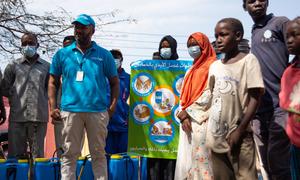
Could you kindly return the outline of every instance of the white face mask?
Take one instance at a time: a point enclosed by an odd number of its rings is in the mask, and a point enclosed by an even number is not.
[[[25,57],[29,57],[29,58],[33,57],[36,53],[37,49],[36,46],[22,46],[22,53]]]
[[[189,55],[194,59],[199,58],[201,55],[201,50],[199,46],[192,46],[188,48]]]
[[[160,53],[161,57],[164,59],[169,59],[171,57],[172,53],[171,52],[171,48],[161,48]]]
[[[116,59],[115,57],[114,61],[115,59],[115,64],[117,69],[119,69],[120,68],[122,63],[121,59]]]

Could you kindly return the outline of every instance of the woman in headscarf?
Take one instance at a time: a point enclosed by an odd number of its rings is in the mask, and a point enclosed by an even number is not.
[[[150,158],[147,158],[147,171],[148,179],[151,180],[173,180],[175,172],[176,160],[174,159],[151,158]],[[177,42],[172,36],[168,35],[162,38],[159,44],[158,53],[159,57],[156,56],[152,59],[157,60],[176,60],[178,59],[177,48]]]
[[[159,44],[159,52],[161,60],[176,60],[178,59],[177,48],[177,42],[172,36],[168,35],[162,38]]]
[[[206,132],[206,122],[208,119],[208,112],[210,101],[210,93],[207,88],[209,67],[216,59],[216,55],[214,50],[209,41],[208,37],[200,32],[195,32],[188,39],[187,45],[190,56],[194,59],[193,64],[187,72],[184,78],[183,85],[181,91],[180,99],[181,111],[176,115],[180,119],[181,125],[179,139],[178,151],[175,178],[177,180],[193,179],[202,180],[208,180],[213,179],[212,170],[210,164],[208,151],[205,146]]]

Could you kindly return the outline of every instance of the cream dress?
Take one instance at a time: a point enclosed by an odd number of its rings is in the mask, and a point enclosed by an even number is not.
[[[209,90],[205,90],[201,96],[191,105],[186,109],[187,112],[191,117],[192,122],[191,123],[193,132],[188,135],[183,131],[180,124],[179,141],[177,159],[175,174],[175,180],[212,180],[213,178],[212,170],[209,156],[209,152],[205,145],[206,143],[206,131],[209,109],[211,96]]]

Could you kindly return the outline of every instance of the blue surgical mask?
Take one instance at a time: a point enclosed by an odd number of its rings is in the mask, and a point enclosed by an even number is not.
[[[201,55],[201,50],[199,46],[192,46],[188,48],[189,55],[194,59],[199,58]]]
[[[29,58],[33,57],[36,53],[37,49],[36,46],[32,46],[26,45],[28,46],[22,46],[22,53],[25,57],[29,57]]]
[[[169,59],[171,57],[172,53],[171,52],[171,48],[161,48],[160,53],[161,57],[164,59]]]
[[[121,60],[122,59],[116,59],[115,57],[114,61],[115,59],[115,64],[117,69],[119,69],[120,68],[122,63]]]
[[[217,60],[221,60],[225,58],[225,54],[223,53],[217,53]]]

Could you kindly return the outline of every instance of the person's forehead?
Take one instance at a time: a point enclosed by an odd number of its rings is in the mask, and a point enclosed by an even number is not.
[[[190,37],[187,42],[187,44],[188,46],[193,45],[198,45],[198,44],[197,40],[193,37]]]
[[[35,36],[31,34],[26,34],[22,36],[21,41],[23,42],[28,41],[32,42],[36,42],[37,40]]]
[[[232,26],[229,22],[223,21],[224,22],[219,22],[216,26],[216,30],[218,28],[225,29],[231,31],[232,31],[233,27]]]
[[[114,57],[123,57],[119,54],[113,54]]]
[[[193,42],[197,42],[195,38],[191,36],[188,40],[188,42],[193,43]]]
[[[78,22],[76,22],[75,24],[74,22],[74,27],[77,28],[91,28],[94,26],[90,25],[84,25]]]
[[[299,31],[300,29],[300,24],[294,21],[292,21],[288,23],[287,27],[288,31],[290,29],[295,29]]]
[[[162,44],[160,45],[165,46],[170,46],[170,44],[167,40],[163,40]]]
[[[254,2],[257,0],[245,0],[245,3],[249,3]]]
[[[268,0],[245,0],[243,1],[247,4],[248,3],[253,3],[257,1],[264,2],[268,2]]]

